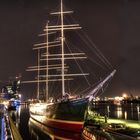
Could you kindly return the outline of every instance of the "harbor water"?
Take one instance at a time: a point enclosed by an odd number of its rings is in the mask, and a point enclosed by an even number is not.
[[[41,124],[39,124],[30,119],[29,110],[29,106],[27,105],[21,105],[17,110],[13,110],[9,111],[10,115],[12,118],[21,135],[23,139],[24,140],[48,140],[61,139],[59,140],[66,139],[82,139],[81,134],[77,133],[69,132],[52,128],[47,127],[43,128],[43,126],[37,127]],[[128,120],[135,120],[139,121],[140,119],[140,115],[139,104],[131,104],[133,103],[127,104],[122,104],[124,105],[118,104],[109,104],[103,103],[105,104],[99,103],[101,104],[95,103],[97,104],[93,104],[93,109],[101,115],[107,115],[108,117],[115,118],[123,119]],[[40,129],[41,128],[43,129]]]

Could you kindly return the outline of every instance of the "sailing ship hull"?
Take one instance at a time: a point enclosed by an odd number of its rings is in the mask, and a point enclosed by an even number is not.
[[[74,100],[70,100],[58,102],[57,103],[47,104],[43,103],[39,104],[34,104],[30,105],[30,117],[36,121],[48,127],[50,127],[67,130],[70,131],[81,132],[83,127],[85,117],[87,113],[88,101],[87,99],[76,99]]]

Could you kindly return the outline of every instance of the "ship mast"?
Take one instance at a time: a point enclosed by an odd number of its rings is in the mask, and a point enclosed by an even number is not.
[[[38,49],[38,62],[37,67],[38,65],[37,70],[37,99],[39,99],[39,95],[40,87],[40,81],[39,83],[40,77],[39,79],[40,71],[40,67],[39,69],[40,65],[40,49]]]
[[[48,99],[48,53],[49,55],[48,50],[48,26],[49,22],[48,20],[46,27],[46,103]]]
[[[62,98],[65,94],[65,84],[64,77],[65,79],[64,74],[65,74],[64,65],[64,27],[63,14],[63,0],[61,0],[61,45],[62,49],[61,47],[62,51],[61,49],[62,56],[61,61],[62,67],[61,71],[62,77]]]

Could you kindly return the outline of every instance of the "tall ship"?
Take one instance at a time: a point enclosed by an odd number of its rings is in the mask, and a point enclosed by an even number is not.
[[[45,42],[37,44],[35,44],[33,50],[37,51],[38,55],[37,60],[37,65],[32,66],[28,67],[27,71],[36,71],[37,75],[36,79],[31,81],[23,81],[22,83],[37,83],[37,98],[36,102],[30,104],[30,119],[45,126],[50,127],[79,132],[82,130],[85,120],[88,115],[88,111],[90,103],[94,97],[106,87],[114,75],[116,71],[111,68],[109,74],[106,73],[106,77],[101,78],[92,85],[88,83],[87,78],[90,74],[85,72],[88,64],[87,62],[83,64],[84,71],[81,66],[80,67],[80,62],[88,59],[87,55],[80,49],[75,49],[73,43],[70,48],[68,39],[72,38],[77,43],[80,41],[73,37],[72,32],[68,33],[70,31],[81,30],[80,24],[70,24],[66,17],[67,16],[71,17],[70,15],[74,11],[66,11],[63,4],[63,0],[60,0],[60,10],[49,14],[55,18],[52,23],[51,20],[47,22],[43,33],[39,35],[45,38]],[[89,84],[83,84],[81,79],[83,79]],[[42,94],[41,90],[42,86],[44,90],[46,94]],[[41,99],[44,101],[37,102]],[[100,51],[97,48],[96,52]],[[97,56],[101,56],[101,52],[100,54]],[[86,87],[85,89],[85,85],[89,85]],[[65,24],[65,19],[67,22]],[[103,61],[106,62],[106,59]],[[73,81],[76,79],[76,82]],[[54,26],[54,22],[56,23]],[[69,36],[67,40],[68,34]],[[100,58],[103,59],[104,57]],[[81,36],[81,34],[78,35]],[[85,49],[88,50],[88,48]],[[74,68],[71,67],[74,66]]]

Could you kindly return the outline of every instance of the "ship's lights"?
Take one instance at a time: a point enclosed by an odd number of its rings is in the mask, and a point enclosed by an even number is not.
[[[30,111],[34,113],[40,114],[44,114],[45,115],[44,113],[46,109],[46,105],[42,104],[38,103],[40,104],[37,104],[33,106],[30,107]]]

